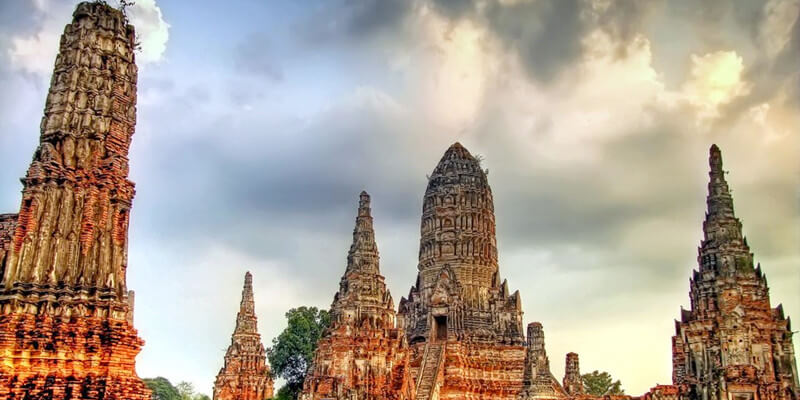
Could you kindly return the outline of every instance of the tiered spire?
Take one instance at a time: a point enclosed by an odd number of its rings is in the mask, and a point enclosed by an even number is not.
[[[702,248],[719,248],[727,244],[737,245],[746,249],[747,245],[743,242],[741,222],[735,216],[732,198],[723,168],[721,151],[716,145],[712,145],[710,149],[709,164],[710,168],[709,175],[706,218],[703,224],[704,240],[702,244]]]
[[[345,272],[340,282],[340,290],[336,293],[332,306],[332,320],[334,324],[342,322],[360,324],[366,318],[372,323],[384,324],[394,326],[395,317],[393,301],[384,282],[384,277],[380,274],[379,255],[374,232],[370,206],[370,195],[365,191],[361,191],[359,198],[359,202],[353,234],[353,241],[348,253]]]
[[[242,292],[242,297],[240,305],[240,309],[237,315],[237,320],[234,334],[257,334],[257,318],[255,314],[255,309],[252,282],[252,274],[248,271],[245,275],[245,280]]]
[[[753,256],[742,234],[742,223],[735,217],[732,197],[724,175],[721,152],[716,145],[711,145],[709,157],[709,176],[706,217],[703,226],[704,236],[698,252],[698,267],[690,280],[691,309],[682,311],[681,320],[676,322],[676,334],[673,338],[673,382],[689,389],[691,398],[724,399],[730,397],[769,400],[782,400],[795,399],[798,387],[789,320],[784,317],[781,306],[771,309],[768,285],[760,267],[754,268]]]
[[[370,196],[364,190],[360,194],[352,242],[347,257],[347,265],[331,307],[331,325],[320,340],[306,378],[300,399],[307,400],[335,399],[394,400],[413,400],[414,386],[410,373],[408,348],[402,331],[395,326],[395,312],[392,298],[380,273],[378,248],[376,244],[370,207]]]
[[[266,352],[257,329],[257,318],[255,313],[254,298],[251,272],[246,272],[240,306],[231,343],[224,357],[224,365],[218,373],[214,386],[214,400],[262,400],[272,398],[273,392],[273,382],[270,376],[270,369],[266,362]]]
[[[355,226],[353,232],[353,242],[350,248],[347,258],[347,266],[346,271],[358,270],[368,273],[379,273],[379,255],[374,235],[373,222],[370,205],[370,195],[365,191],[360,192],[358,211]]]

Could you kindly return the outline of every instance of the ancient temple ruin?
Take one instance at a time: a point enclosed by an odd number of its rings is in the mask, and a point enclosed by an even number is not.
[[[0,216],[0,388],[0,399],[110,399],[141,400],[150,399],[150,392],[135,373],[135,358],[143,344],[133,326],[133,297],[126,287],[128,224],[135,184],[128,180],[128,152],[135,126],[137,70],[134,57],[135,33],[123,13],[101,2],[85,2],[78,5],[62,36],[41,125],[40,143],[24,179],[21,205],[18,214]]]
[[[379,269],[379,255],[374,233],[370,204],[370,196],[363,191],[360,195],[352,243],[347,258],[347,265],[331,307],[331,325],[319,342],[312,365],[306,378],[301,399],[308,400],[333,399],[349,399],[353,400],[380,399],[414,400],[415,387],[409,368],[409,350],[403,330],[396,328],[394,303]]]
[[[263,400],[272,398],[274,387],[269,367],[266,361],[266,351],[257,328],[257,322],[251,272],[246,272],[240,306],[230,344],[224,357],[224,364],[217,375],[213,390],[213,400]]]
[[[753,255],[742,232],[742,225],[734,213],[732,197],[724,175],[720,149],[715,145],[710,148],[710,166],[706,216],[703,226],[704,236],[698,252],[698,269],[694,271],[690,284],[691,310],[681,310],[681,320],[676,322],[676,333],[673,339],[673,382],[684,390],[686,396],[693,400],[796,400],[800,396],[796,363],[789,319],[785,317],[781,306],[771,307],[766,277],[759,265],[754,266]]]
[[[734,216],[731,196],[724,178],[720,153],[716,146],[711,147],[708,209],[698,261],[700,266],[691,280],[692,310],[683,311],[673,339],[674,385],[657,385],[641,396],[615,395],[590,396],[584,392],[577,353],[567,353],[565,375],[561,383],[552,375],[545,347],[543,326],[537,322],[529,324],[526,336],[522,331],[522,312],[519,292],[509,293],[508,284],[499,278],[492,193],[479,161],[457,142],[447,150],[429,179],[423,202],[417,282],[400,302],[396,326],[391,300],[379,270],[368,196],[363,192],[347,268],[332,306],[333,326],[321,341],[304,388],[304,399],[458,399],[697,400],[798,400],[798,383],[789,322],[780,306],[771,309],[765,278],[759,267],[753,267],[753,257],[741,232],[741,222]]]

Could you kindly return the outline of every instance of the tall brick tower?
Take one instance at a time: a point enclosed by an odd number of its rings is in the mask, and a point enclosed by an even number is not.
[[[62,36],[41,125],[40,143],[23,180],[22,201],[18,216],[0,216],[0,248],[0,367],[0,399],[149,399],[149,392],[135,373],[135,358],[143,344],[132,324],[132,297],[126,286],[128,220],[135,187],[128,179],[128,151],[135,125],[137,70],[134,59],[134,30],[122,12],[103,3],[85,2],[78,5]]]
[[[320,341],[304,384],[302,400],[336,399],[379,400],[385,399],[413,400],[415,387],[409,370],[409,351],[403,331],[396,327],[394,304],[379,267],[379,256],[374,234],[370,205],[370,196],[365,192],[361,192],[352,243],[347,258],[347,265],[331,307],[331,326],[324,334]]]
[[[580,372],[579,361],[579,354],[572,352],[566,354],[565,369],[565,374],[562,383],[563,388],[568,395],[572,397],[579,396],[584,394],[584,390]]]
[[[691,400],[796,400],[800,394],[789,319],[784,317],[782,307],[771,308],[766,278],[759,265],[754,267],[753,256],[742,233],[742,223],[735,217],[732,198],[724,174],[720,149],[714,144],[710,150],[710,167],[706,218],[703,224],[704,237],[699,248],[698,260],[699,268],[695,270],[690,281],[691,310],[682,310],[680,321],[676,321],[676,334],[673,338],[673,382],[682,387]]]
[[[224,364],[217,376],[214,386],[213,396],[214,400],[263,400],[272,398],[274,389],[269,367],[266,362],[266,352],[257,329],[257,323],[251,273],[246,272],[240,307],[230,345],[224,357]]]
[[[507,282],[500,280],[495,233],[495,220],[492,193],[486,175],[479,162],[460,143],[454,143],[445,153],[429,178],[423,204],[417,281],[399,307],[399,322],[404,326],[415,355],[412,362],[413,373],[418,384],[417,398],[426,399],[435,397],[456,399],[489,398],[500,399],[513,398],[521,391],[526,352],[519,292],[509,294]]]

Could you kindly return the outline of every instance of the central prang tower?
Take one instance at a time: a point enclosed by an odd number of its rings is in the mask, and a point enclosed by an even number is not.
[[[413,342],[451,339],[522,345],[525,341],[522,326],[521,300],[518,291],[509,296],[506,280],[501,283],[499,276],[492,191],[479,160],[474,157],[459,143],[455,143],[445,153],[429,179],[423,202],[417,284],[410,291],[408,299],[401,300],[400,311],[409,339]]]
[[[407,298],[401,299],[398,316],[398,325],[404,327],[412,349],[411,368],[416,384],[416,399],[516,399],[522,390],[526,358],[525,338],[522,326],[521,298],[518,292],[509,295],[507,282],[499,278],[493,199],[485,171],[481,167],[480,160],[471,155],[460,143],[454,143],[445,153],[429,178],[423,202],[418,270],[418,277]]]

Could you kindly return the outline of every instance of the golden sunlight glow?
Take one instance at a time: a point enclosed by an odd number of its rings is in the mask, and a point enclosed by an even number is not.
[[[718,107],[729,102],[739,96],[746,95],[750,90],[750,85],[742,80],[742,73],[744,69],[743,59],[734,51],[719,51],[713,53],[709,53],[702,56],[692,55],[691,77],[684,85],[683,90],[688,101],[698,108],[701,116],[711,119],[718,117]]]

